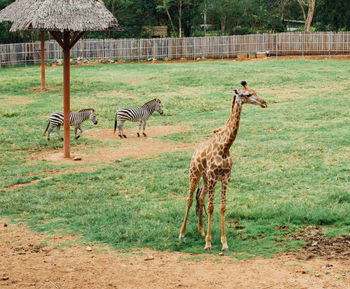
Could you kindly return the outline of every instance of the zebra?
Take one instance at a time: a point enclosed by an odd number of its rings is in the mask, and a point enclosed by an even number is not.
[[[78,139],[83,131],[81,128],[81,125],[85,120],[90,119],[96,126],[98,122],[96,115],[95,110],[91,108],[87,109],[83,109],[78,112],[71,112],[70,115],[70,125],[75,127],[75,139]],[[47,130],[48,132],[47,140],[49,141],[50,139],[50,134],[52,130],[56,127],[56,130],[58,135],[61,140],[63,140],[63,139],[60,134],[60,128],[63,123],[64,117],[63,112],[55,112],[50,115],[50,117],[48,123],[45,130],[42,135],[43,137],[45,134]],[[80,134],[78,136],[77,133],[78,128],[80,130]]]
[[[145,132],[146,122],[155,110],[162,116],[163,112],[161,105],[161,101],[158,99],[154,99],[147,102],[139,108],[122,108],[118,110],[115,116],[114,133],[115,134],[117,126],[117,122],[119,118],[120,123],[118,127],[119,133],[119,138],[127,138],[123,131],[123,126],[126,121],[130,121],[135,122],[139,121],[139,127],[137,135],[139,138],[140,136],[141,125],[143,125],[143,134],[145,137],[147,136]]]

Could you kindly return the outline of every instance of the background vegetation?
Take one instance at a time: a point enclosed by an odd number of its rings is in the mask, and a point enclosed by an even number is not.
[[[208,25],[207,35],[227,35],[272,32],[282,32],[286,30],[284,19],[305,20],[308,10],[307,1],[303,0],[104,0],[106,6],[116,17],[124,29],[124,32],[100,32],[90,33],[85,37],[94,38],[104,38],[108,37],[121,38],[132,38],[149,37],[141,27],[147,25],[167,25],[170,36],[205,36],[203,25],[205,17]],[[350,1],[315,0],[315,10],[313,18],[313,30],[320,31],[350,30]],[[39,34],[35,32],[25,32],[9,33],[10,23],[0,23],[0,43],[25,42],[39,39]],[[4,8],[15,0],[0,0],[0,9]]]
[[[105,127],[112,132],[114,114],[118,107],[137,106],[154,97],[161,98],[166,116],[153,115],[149,125],[154,127],[160,125],[189,127],[190,131],[153,138],[175,142],[198,143],[208,137],[213,129],[223,126],[229,115],[232,97],[231,90],[239,86],[240,80],[246,80],[269,104],[267,110],[247,104],[243,109],[240,131],[231,150],[234,162],[231,182],[228,189],[227,224],[228,245],[233,256],[264,255],[293,248],[301,244],[287,237],[307,224],[324,226],[329,234],[347,234],[350,230],[350,130],[349,106],[350,102],[349,66],[342,60],[270,60],[239,62],[230,60],[206,62],[72,66],[72,110],[93,107],[97,110],[99,121],[98,128],[87,122],[83,128],[97,130]],[[27,222],[33,228],[47,232],[80,233],[86,241],[106,243],[120,251],[146,247],[162,250],[178,250],[197,253],[202,252],[204,241],[197,232],[197,218],[192,207],[186,238],[182,242],[177,239],[185,211],[188,188],[188,170],[193,149],[174,151],[137,159],[123,159],[108,163],[83,164],[71,165],[33,159],[31,155],[63,147],[54,133],[50,143],[40,137],[51,111],[62,110],[62,67],[48,67],[47,82],[50,90],[44,93],[34,89],[40,87],[40,67],[1,68],[0,73],[0,152],[0,215]],[[83,136],[80,140],[71,142],[75,151],[120,146],[121,140],[91,140]],[[213,252],[220,250],[219,198],[216,194],[213,227]],[[38,182],[19,188],[8,190],[15,184],[31,183],[34,179]],[[73,171],[83,167],[91,167],[95,170],[87,172]],[[137,127],[128,122],[127,127]],[[63,172],[58,176],[53,176],[57,172]]]

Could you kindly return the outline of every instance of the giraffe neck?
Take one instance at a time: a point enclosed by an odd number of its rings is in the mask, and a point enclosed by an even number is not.
[[[233,100],[233,101],[231,114],[225,125],[224,130],[224,132],[225,130],[223,144],[224,142],[224,151],[229,150],[233,143],[236,137],[238,132],[240,119],[242,108],[242,103],[241,99],[238,97]]]

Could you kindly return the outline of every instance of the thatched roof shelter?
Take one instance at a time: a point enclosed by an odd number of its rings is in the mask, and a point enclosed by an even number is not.
[[[113,14],[107,10],[102,0],[17,0],[2,10],[0,12],[0,22],[5,21],[10,21],[14,23],[9,31],[27,30],[62,31],[73,31],[73,32],[113,30],[122,30]]]
[[[49,31],[62,48],[64,52],[63,85],[64,97],[64,157],[70,158],[70,57],[70,50],[83,35],[86,31],[122,30],[113,14],[107,10],[102,0],[17,0],[2,10],[0,12],[0,22],[5,21],[13,22],[10,31],[27,30],[32,30]],[[63,32],[63,40],[59,32]]]

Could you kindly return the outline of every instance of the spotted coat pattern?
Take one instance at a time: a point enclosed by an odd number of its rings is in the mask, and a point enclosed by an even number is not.
[[[243,103],[259,104],[263,108],[267,106],[266,102],[247,86],[246,82],[242,82],[244,89],[234,90],[234,97],[232,103],[231,114],[224,127],[214,130],[209,140],[198,147],[194,153],[191,161],[189,175],[190,193],[187,202],[187,209],[180,233],[179,238],[183,238],[185,234],[188,214],[193,201],[193,194],[198,185],[200,178],[203,178],[203,187],[198,191],[197,196],[199,211],[199,233],[203,236],[205,236],[203,225],[203,214],[204,200],[208,192],[208,225],[207,234],[205,239],[206,243],[204,249],[211,250],[211,225],[212,215],[214,208],[214,193],[216,184],[221,181],[221,199],[220,204],[221,226],[221,236],[222,250],[228,250],[225,228],[226,192],[231,176],[231,170],[233,163],[230,153],[230,149],[236,137],[238,132],[241,113]]]

